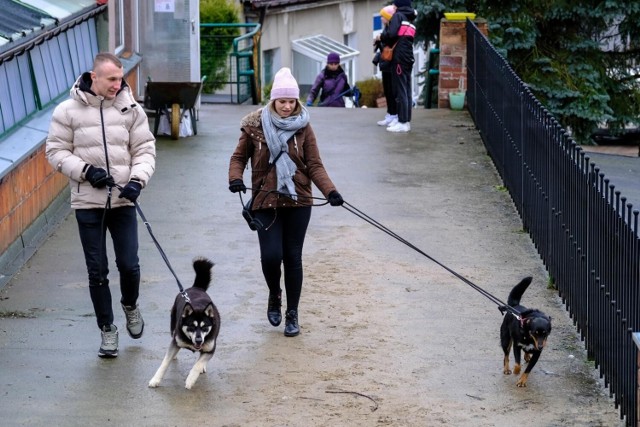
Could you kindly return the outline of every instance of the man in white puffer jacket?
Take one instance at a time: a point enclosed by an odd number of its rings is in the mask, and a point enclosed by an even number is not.
[[[71,191],[71,206],[75,212],[89,277],[89,290],[102,340],[98,356],[112,358],[118,355],[118,333],[115,325],[108,277],[108,263],[106,251],[106,230],[109,230],[113,243],[117,267],[120,274],[121,304],[125,314],[128,333],[135,339],[142,337],[144,323],[137,304],[140,280],[137,221],[135,202],[155,170],[155,139],[150,130],[146,114],[134,98],[124,79],[122,62],[111,53],[100,53],[95,58],[92,71],[83,73],[70,90],[70,99],[61,103],[53,113],[46,145],[46,155],[49,162],[55,169],[68,177]]]

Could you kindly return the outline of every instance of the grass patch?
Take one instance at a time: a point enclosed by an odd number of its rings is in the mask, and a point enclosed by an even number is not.
[[[506,192],[508,191],[506,187],[503,185],[498,185],[494,186],[495,189],[501,192]]]

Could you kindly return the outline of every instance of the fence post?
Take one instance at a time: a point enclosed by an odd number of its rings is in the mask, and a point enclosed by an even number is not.
[[[636,403],[636,414],[640,414],[640,332],[635,332],[632,334],[636,347],[638,348],[637,355],[635,375],[636,383],[636,397],[637,395]],[[640,417],[638,417],[637,423],[637,427],[640,427]]]
[[[439,74],[438,79],[438,108],[447,108],[450,106],[449,99],[449,93],[456,92],[466,92],[467,86],[467,46],[466,21],[456,20],[448,20],[444,17],[441,21],[439,38],[440,42]],[[475,19],[474,22],[480,32],[486,36],[488,33],[488,26],[486,20],[480,19]]]

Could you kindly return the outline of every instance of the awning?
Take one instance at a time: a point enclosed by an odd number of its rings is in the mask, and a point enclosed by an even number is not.
[[[340,56],[341,62],[346,62],[358,56],[360,52],[344,44],[323,35],[316,35],[292,41],[292,49],[297,52],[303,55],[320,62],[326,61],[327,55],[332,52],[337,52]]]

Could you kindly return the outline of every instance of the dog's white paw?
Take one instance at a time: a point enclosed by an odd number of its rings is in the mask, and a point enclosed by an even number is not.
[[[158,387],[161,381],[161,380],[155,377],[151,379],[147,387],[154,388]]]
[[[191,389],[195,384],[199,376],[200,372],[196,370],[192,369],[189,374],[186,380],[185,384],[185,388],[187,389]]]

